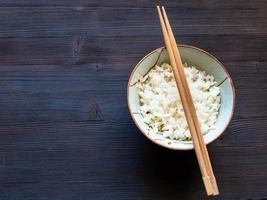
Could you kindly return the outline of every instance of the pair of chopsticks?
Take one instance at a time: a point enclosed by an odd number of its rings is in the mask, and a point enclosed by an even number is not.
[[[158,13],[163,34],[166,47],[176,82],[181,99],[186,118],[192,138],[194,147],[200,168],[205,188],[208,195],[218,195],[219,193],[217,184],[215,176],[214,176],[207,148],[204,142],[203,135],[202,135],[196,111],[193,102],[189,87],[187,82],[181,59],[174,36],[164,7],[157,6]]]

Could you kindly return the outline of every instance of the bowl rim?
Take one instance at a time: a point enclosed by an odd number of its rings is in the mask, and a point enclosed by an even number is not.
[[[214,56],[206,51],[200,48],[194,46],[182,44],[177,44],[177,47],[190,48],[201,52],[205,54],[217,62],[221,68],[225,71],[226,75],[230,82],[231,89],[233,96],[233,100],[231,113],[225,126],[222,131],[218,134],[218,136],[206,143],[205,141],[206,146],[207,145],[213,142],[223,135],[225,131],[229,125],[233,116],[234,111],[235,107],[236,95],[235,88],[232,79],[230,75],[226,69],[225,65],[221,62]],[[134,73],[137,69],[140,64],[151,55],[157,51],[161,51],[167,47],[163,46],[152,51],[144,56],[135,66],[130,75],[127,86],[127,104],[131,117],[141,133],[148,139],[154,143],[165,148],[175,150],[185,151],[194,149],[194,146],[192,149],[191,147],[187,148],[175,148],[171,146],[164,145],[156,142],[145,133],[141,128],[137,122],[134,116],[130,106],[129,100],[129,96],[130,82],[132,79]]]

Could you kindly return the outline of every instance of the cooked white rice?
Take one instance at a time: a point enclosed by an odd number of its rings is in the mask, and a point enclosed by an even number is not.
[[[188,127],[178,91],[171,67],[169,64],[164,63],[160,66],[156,66],[148,72],[148,74],[144,77],[140,77],[137,85],[139,92],[140,108],[140,112],[143,117],[144,122],[147,124],[154,133],[162,134],[166,138],[181,140],[190,140],[191,136]],[[217,87],[213,76],[205,73],[205,71],[201,71],[191,66],[190,67],[185,64],[185,68],[184,69],[196,109],[201,128],[202,134],[206,134],[209,130],[214,128],[217,118],[218,112],[220,105],[220,92],[219,87]]]

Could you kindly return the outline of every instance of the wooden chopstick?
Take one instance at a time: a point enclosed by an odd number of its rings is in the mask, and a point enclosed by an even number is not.
[[[194,124],[199,134],[198,133],[198,137],[199,141],[204,145],[201,145],[205,160],[205,164],[207,164],[207,169],[210,177],[213,184],[214,194],[218,194],[219,193],[216,181],[212,168],[208,153],[207,148],[204,142],[203,136],[202,136],[200,127],[196,112],[190,91],[183,68],[183,67],[180,55],[177,46],[176,41],[173,34],[167,15],[164,7],[162,7],[163,16],[167,30],[172,46],[176,63],[178,67],[178,70],[181,76],[182,81],[184,85],[188,98],[190,109],[194,118]]]
[[[185,113],[186,118],[192,137],[194,145],[195,150],[199,164],[207,194],[209,195],[213,194],[212,185],[209,178],[207,178],[208,176],[207,168],[206,167],[201,149],[198,139],[196,131],[190,110],[186,97],[185,91],[183,87],[182,81],[180,76],[174,56],[173,51],[169,37],[165,25],[165,23],[162,16],[161,11],[159,7],[157,7],[159,15],[162,30],[164,38],[170,61],[173,71],[176,82],[181,99],[182,103]]]
[[[163,16],[167,30],[172,47],[175,59],[178,69],[182,81],[187,95],[187,99],[190,107],[190,110],[193,116],[194,120],[194,124],[197,130],[197,134],[200,144],[201,144],[202,152],[204,156],[206,167],[213,186],[213,195],[215,195],[219,194],[218,188],[215,176],[214,176],[209,156],[206,145],[205,144],[203,136],[201,133],[201,131],[200,127],[195,108],[193,102],[189,87],[187,82],[182,63],[181,59],[177,46],[176,41],[171,28],[166,12],[164,7],[162,7],[162,10]]]
[[[183,68],[182,62],[180,56],[175,39],[174,37],[168,20],[165,9],[163,7],[163,17],[159,6],[157,6],[159,16],[163,34],[166,46],[170,59],[170,61],[181,99],[189,129],[191,133],[194,146],[197,157],[202,175],[207,194],[209,195],[213,194],[214,195],[218,194],[218,189],[215,177],[214,177],[206,146],[201,132],[195,109],[192,98],[185,75]]]

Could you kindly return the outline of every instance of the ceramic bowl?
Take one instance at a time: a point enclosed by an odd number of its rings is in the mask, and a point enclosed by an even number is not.
[[[221,105],[218,116],[216,124],[216,128],[211,130],[204,135],[204,140],[207,145],[219,137],[225,130],[229,124],[233,114],[234,109],[235,97],[235,93],[233,84],[231,78],[222,63],[218,61],[215,57],[203,50],[192,46],[184,45],[178,45],[179,50],[183,63],[186,62],[189,66],[194,66],[200,70],[206,71],[209,74],[213,75],[219,86],[221,94]],[[191,141],[181,141],[168,139],[163,137],[162,135],[151,132],[149,127],[143,122],[143,118],[139,112],[139,102],[138,91],[136,87],[136,82],[138,74],[143,75],[152,67],[156,64],[160,65],[165,62],[169,63],[169,60],[167,52],[165,48],[161,47],[153,51],[144,57],[135,67],[130,76],[128,84],[127,93],[128,107],[133,120],[142,133],[149,139],[155,143],[161,146],[172,149],[177,150],[188,150],[193,149],[193,145]]]

